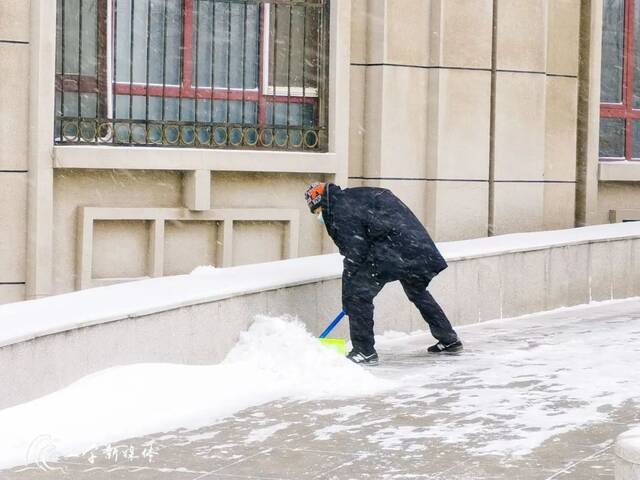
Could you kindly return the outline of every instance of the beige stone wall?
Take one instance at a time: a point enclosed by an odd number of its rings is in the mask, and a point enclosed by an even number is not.
[[[0,3],[0,64],[3,72],[0,84],[0,303],[23,300],[25,295],[26,269],[27,204],[27,190],[28,162],[27,157],[28,113],[29,41],[29,2],[17,0],[7,0]]]
[[[198,265],[207,264],[230,266],[332,251],[320,224],[308,213],[302,194],[307,183],[321,179],[346,183],[349,94],[349,41],[351,5],[347,2],[331,0],[329,113],[329,153],[123,148],[85,146],[64,151],[53,145],[55,60],[55,1],[12,1],[0,2],[0,63],[4,66],[0,95],[0,303],[49,295],[126,279],[188,272]]]
[[[53,293],[62,293],[75,290],[76,286],[78,208],[88,206],[117,207],[182,207],[181,173],[177,172],[119,170],[56,170],[54,178],[53,284]],[[145,252],[141,247],[141,242],[149,241],[140,237],[147,233],[131,222],[115,222],[119,225],[96,225],[93,265],[98,276],[127,277],[145,276],[146,272],[143,268]]]
[[[439,241],[487,236],[490,208],[493,204],[494,234],[574,226],[578,52],[580,0],[498,0],[495,20],[493,0],[357,0],[352,17],[350,176],[351,185],[378,185],[391,188],[410,205]],[[494,21],[498,32],[493,39]]]
[[[221,221],[197,221],[197,213],[213,209],[295,208],[300,211],[299,255],[329,252],[332,246],[313,217],[306,213],[300,193],[308,181],[323,180],[391,188],[412,208],[438,241],[487,236],[491,217],[495,233],[572,227],[575,217],[578,67],[581,0],[498,0],[494,19],[494,0],[356,0],[332,3],[331,151],[326,158],[275,153],[255,159],[252,152],[161,152],[138,148],[133,155],[112,147],[98,156],[84,150],[55,152],[51,143],[52,113],[54,2],[6,0],[0,3],[0,59],[5,71],[0,88],[0,302],[74,290],[77,282],[79,209],[84,207],[162,209],[187,207],[190,221],[172,220],[163,225],[163,274],[183,273],[202,263],[221,264],[224,233]],[[144,276],[160,270],[150,255],[158,229],[146,219],[97,220],[90,264],[97,278]],[[286,221],[234,221],[233,236],[236,247],[227,262],[238,264],[283,258],[288,254]],[[588,197],[595,207],[587,223],[609,222],[609,210],[640,209],[638,182],[596,182]],[[591,45],[590,76],[599,69],[599,45]],[[597,103],[599,79],[591,80],[590,103]],[[595,14],[591,20],[592,33],[599,31],[601,18]],[[602,8],[599,0],[592,3],[593,12]],[[114,170],[105,169],[104,163],[115,162]]]
[[[63,293],[75,290],[78,284],[80,208],[85,207],[120,208],[154,210],[172,208],[184,209],[184,172],[174,171],[57,169],[54,178],[54,221],[53,244],[54,258],[53,293]],[[300,219],[298,256],[322,254],[322,227],[308,211],[302,195],[306,185],[315,180],[324,180],[326,176],[314,174],[294,174],[215,172],[211,177],[211,208],[244,211],[255,209],[298,209]],[[148,220],[117,219],[94,220],[92,234],[91,277],[96,280],[107,279],[111,281],[153,276],[153,264],[149,247],[153,233],[152,222]],[[197,211],[192,221],[169,220],[164,223],[163,262],[162,273],[167,275],[188,273],[199,265],[222,266],[221,246],[224,241],[220,222],[203,219],[199,220]],[[276,260],[287,258],[287,224],[279,221],[235,221],[233,225],[233,251],[231,266]]]
[[[572,227],[574,223],[578,68],[580,0],[500,0],[498,4],[496,65],[495,190],[495,233]]]
[[[610,211],[619,211],[617,221],[628,220],[640,220],[640,184],[637,182],[600,182],[598,192],[598,209],[596,223],[608,223],[610,220]]]

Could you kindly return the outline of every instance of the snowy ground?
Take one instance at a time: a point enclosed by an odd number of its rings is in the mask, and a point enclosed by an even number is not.
[[[316,343],[301,329],[278,319],[261,319],[221,365],[200,367],[149,365],[122,367],[95,374],[54,395],[0,412],[0,464],[37,463],[0,472],[0,479],[110,479],[114,478],[185,479],[257,478],[390,479],[420,478],[455,479],[580,479],[613,478],[612,442],[617,434],[640,422],[640,298],[475,325],[459,329],[467,348],[461,356],[431,357],[420,353],[431,338],[426,335],[386,335],[378,342],[382,365],[364,370],[349,364],[331,352],[315,349]],[[46,461],[57,453],[74,454],[56,461]]]

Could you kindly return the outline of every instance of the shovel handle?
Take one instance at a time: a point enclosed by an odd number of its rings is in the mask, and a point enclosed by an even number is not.
[[[341,310],[340,312],[332,322],[324,331],[319,337],[320,338],[325,338],[335,327],[342,319],[346,314],[345,310]]]

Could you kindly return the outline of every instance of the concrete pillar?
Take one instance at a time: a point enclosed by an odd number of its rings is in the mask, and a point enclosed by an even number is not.
[[[0,63],[4,66],[2,80],[0,84],[0,303],[19,301],[25,299],[28,165],[27,155],[28,135],[28,89],[30,44],[29,21],[29,2],[17,0],[9,0],[3,2],[0,8]]]
[[[53,138],[55,96],[54,92],[55,66],[56,3],[48,0],[31,0],[30,5],[30,64],[29,87],[29,140],[28,160],[29,170],[28,203],[27,270],[27,298],[35,298],[52,294],[53,258]]]

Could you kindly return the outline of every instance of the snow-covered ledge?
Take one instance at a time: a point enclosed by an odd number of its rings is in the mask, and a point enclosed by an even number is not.
[[[618,436],[615,447],[615,456],[616,460],[615,473],[615,480],[640,480],[640,427],[630,430]]]
[[[0,409],[58,389],[89,373],[115,365],[142,362],[213,363],[220,361],[257,314],[297,316],[318,334],[340,308],[341,256],[334,254],[239,267],[205,270],[195,274],[158,278],[92,289],[36,300],[0,306]],[[518,234],[438,244],[450,265],[433,283],[430,288],[455,325],[465,324],[602,300],[640,295],[640,223],[626,223],[557,231]],[[390,330],[410,331],[424,328],[424,322],[407,300],[398,284],[390,284],[376,300],[376,327],[379,331]],[[335,334],[346,337],[348,327],[344,321]]]

